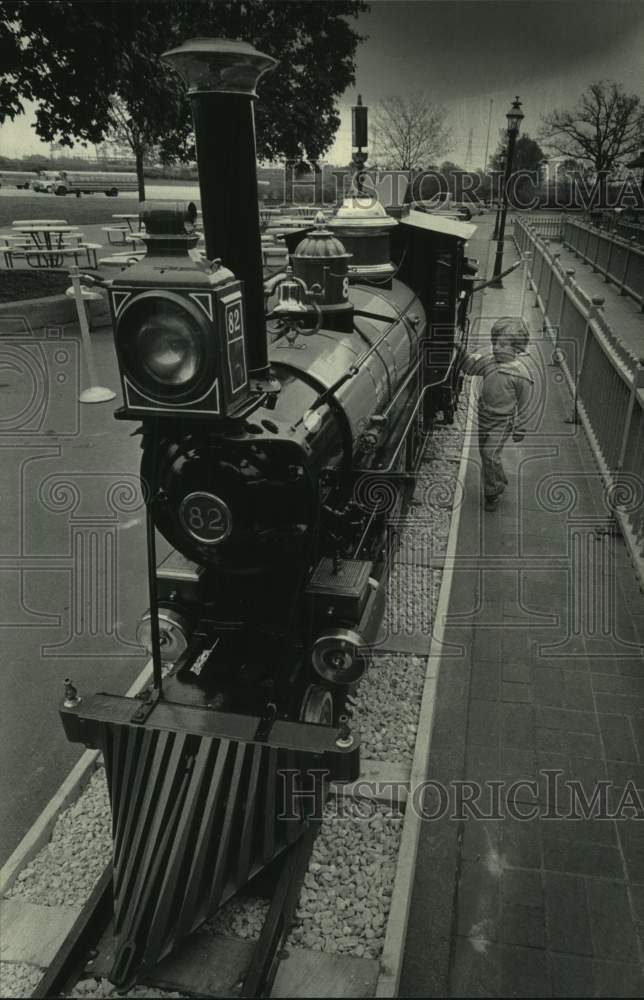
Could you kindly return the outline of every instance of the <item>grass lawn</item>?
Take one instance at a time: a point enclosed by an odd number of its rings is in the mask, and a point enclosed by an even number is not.
[[[0,227],[10,226],[15,219],[45,218],[64,219],[71,225],[106,224],[114,224],[113,213],[137,212],[138,201],[129,199],[109,198],[105,196],[61,197],[52,194],[34,193],[25,196],[0,198]]]
[[[67,272],[59,270],[36,270],[14,269],[0,271],[0,303],[12,302],[63,294],[71,283]]]
[[[138,209],[138,199],[129,197],[107,197],[103,194],[84,195],[80,198],[70,195],[64,197],[36,192],[20,193],[13,197],[7,192],[0,199],[0,227],[9,227],[15,219],[46,218],[66,219],[70,225],[115,224],[113,214],[124,213],[135,213]],[[159,180],[147,179],[146,184],[146,198],[155,199],[155,190],[158,186],[169,187],[181,187],[194,182],[189,181]]]

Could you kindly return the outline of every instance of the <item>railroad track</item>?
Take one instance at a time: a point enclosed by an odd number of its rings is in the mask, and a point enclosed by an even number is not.
[[[435,602],[432,645],[428,654],[414,655],[420,637],[403,633],[387,640],[388,656],[413,673],[413,665],[402,661],[423,657],[420,681],[413,760],[364,759],[360,780],[349,785],[331,786],[328,810],[342,815],[350,841],[357,836],[365,854],[372,850],[362,836],[366,822],[366,837],[373,836],[398,850],[394,863],[390,855],[376,852],[374,866],[388,868],[390,896],[379,899],[384,919],[356,934],[351,915],[347,917],[345,940],[363,942],[342,952],[307,947],[307,924],[324,924],[327,917],[301,921],[287,944],[287,932],[301,895],[315,898],[329,883],[327,898],[342,900],[342,884],[334,885],[330,854],[341,838],[315,826],[296,843],[284,860],[257,885],[250,883],[248,890],[270,899],[259,936],[253,940],[230,937],[230,931],[194,934],[176,953],[163,961],[143,984],[188,995],[268,996],[272,987],[276,996],[396,996],[399,978],[420,822],[416,809],[409,808],[410,792],[424,780],[430,738],[442,631],[451,582],[451,555],[455,548],[459,516],[457,503],[452,515],[445,551],[430,555],[431,566],[419,567],[426,577],[441,573],[440,591]],[[102,979],[110,968],[111,868],[108,864],[32,994],[37,997],[70,995],[78,978]],[[441,459],[438,479],[444,483],[446,463],[452,468],[454,483],[461,482],[467,447],[460,456],[454,443],[451,454]],[[368,732],[365,750],[372,756],[383,743],[400,747],[400,732],[383,733]],[[419,469],[424,490],[432,478],[432,461]],[[256,902],[243,900],[234,904],[243,921],[244,908],[256,909]],[[463,430],[466,444],[470,437],[471,412],[468,408]],[[96,753],[85,769],[85,777],[100,764]],[[392,577],[405,572],[404,561],[393,566]],[[316,856],[318,832],[326,851]],[[405,519],[413,532],[423,520]],[[105,995],[102,988],[96,994],[83,989],[82,996]],[[390,728],[401,727],[393,712]],[[371,723],[366,705],[364,724]],[[399,597],[401,586],[391,592]],[[300,899],[300,912],[307,904]]]

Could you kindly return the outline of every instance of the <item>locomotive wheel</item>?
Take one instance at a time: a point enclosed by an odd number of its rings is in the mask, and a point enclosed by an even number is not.
[[[331,726],[333,722],[333,698],[331,692],[321,685],[310,684],[307,688],[304,695],[300,712],[300,721],[310,723]]]

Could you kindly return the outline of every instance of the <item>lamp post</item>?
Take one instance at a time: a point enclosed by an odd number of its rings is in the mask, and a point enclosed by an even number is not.
[[[497,241],[499,237],[500,226],[500,222],[503,200],[503,186],[499,185],[498,197],[497,197],[494,229],[491,239],[493,241]],[[507,177],[507,165],[508,147],[506,144],[506,160],[505,167],[506,173],[502,184],[505,185]]]
[[[502,193],[502,197],[496,254],[491,287],[503,287],[502,280],[500,276],[503,269],[504,238],[508,204],[508,187],[512,169],[515,144],[524,115],[521,109],[521,103],[517,95],[506,115],[508,123],[507,128],[508,139],[506,165]]]
[[[368,107],[362,104],[362,96],[358,94],[357,105],[352,106],[352,166],[354,173],[353,184],[358,196],[362,195],[364,182],[363,175],[364,167],[368,154],[366,148],[368,144]]]

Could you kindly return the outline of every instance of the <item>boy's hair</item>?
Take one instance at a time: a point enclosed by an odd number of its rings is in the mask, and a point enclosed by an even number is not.
[[[491,340],[494,345],[502,333],[510,333],[512,346],[519,352],[524,353],[529,342],[530,336],[526,323],[522,318],[516,317],[500,317],[494,324],[491,330]]]

